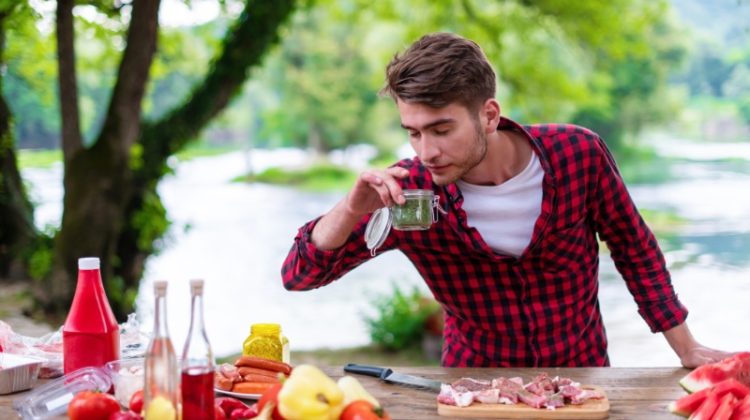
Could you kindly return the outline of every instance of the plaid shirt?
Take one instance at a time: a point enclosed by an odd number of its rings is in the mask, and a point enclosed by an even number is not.
[[[503,118],[498,129],[518,131],[528,138],[544,169],[541,213],[535,224],[530,243],[519,258],[497,254],[486,244],[477,230],[467,225],[467,215],[462,209],[462,194],[455,184],[440,186],[433,184],[430,174],[417,158],[401,161],[397,164],[410,170],[410,176],[402,181],[403,188],[434,189],[447,213],[427,231],[391,231],[381,250],[398,249],[410,259],[445,310],[445,325],[442,364],[449,367],[542,366],[608,366],[607,340],[598,301],[598,235],[609,247],[613,259],[637,304],[639,313],[654,332],[667,330],[684,322],[688,313],[674,293],[664,259],[654,236],[639,214],[603,141],[591,131],[572,125],[540,125],[522,126]],[[300,230],[282,268],[283,283],[288,290],[308,290],[326,285],[371,258],[363,237],[369,216],[365,216],[355,228],[345,245],[335,250],[319,250],[309,239],[317,219],[306,224]]]

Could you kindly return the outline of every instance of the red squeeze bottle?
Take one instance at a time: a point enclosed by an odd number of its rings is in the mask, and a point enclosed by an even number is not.
[[[67,374],[81,368],[90,366],[99,367],[108,362],[119,358],[119,327],[108,301],[103,286],[100,270],[100,258],[80,258],[77,263],[79,268],[76,291],[67,317],[63,329],[63,363],[64,373]]]

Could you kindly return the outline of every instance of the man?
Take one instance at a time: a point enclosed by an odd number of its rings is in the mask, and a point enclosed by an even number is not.
[[[729,354],[702,346],[692,337],[685,321],[688,312],[675,295],[662,253],[655,239],[637,211],[603,141],[594,133],[578,126],[553,124],[522,126],[502,116],[495,97],[495,73],[478,45],[455,34],[439,33],[424,36],[388,65],[385,92],[394,99],[416,156],[383,170],[362,171],[349,194],[325,215],[302,226],[282,269],[284,285],[289,290],[308,290],[328,284],[371,257],[363,236],[372,211],[404,203],[403,189],[431,189],[439,196],[444,216],[427,231],[405,232],[392,230],[380,249],[398,249],[411,260],[446,313],[442,365],[453,367],[476,366],[608,366],[607,340],[598,302],[598,235],[606,244],[643,317],[653,332],[662,332],[684,366],[691,367],[723,359]]]

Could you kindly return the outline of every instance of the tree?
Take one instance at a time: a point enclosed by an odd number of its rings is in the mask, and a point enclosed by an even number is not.
[[[33,223],[32,207],[27,197],[21,177],[17,166],[14,141],[12,131],[12,116],[11,111],[6,102],[3,90],[3,72],[0,70],[0,278],[16,277],[21,275],[24,268],[24,255],[37,233]],[[4,65],[6,33],[6,28],[13,23],[13,18],[18,23],[30,18],[30,11],[23,3],[7,2],[0,2],[0,68]]]
[[[225,37],[220,50],[203,80],[194,86],[188,98],[156,120],[148,121],[143,118],[142,104],[157,43],[159,0],[140,0],[132,2],[132,12],[114,86],[101,128],[90,146],[84,146],[80,123],[74,40],[73,0],[58,0],[56,13],[64,175],[63,180],[65,191],[62,222],[54,244],[54,262],[50,274],[34,284],[32,291],[39,309],[51,316],[65,314],[72,298],[76,277],[76,259],[86,255],[100,256],[107,292],[116,315],[121,319],[131,311],[146,257],[155,250],[154,240],[163,234],[167,225],[165,212],[156,192],[157,183],[167,171],[166,159],[184,147],[226,106],[245,81],[249,68],[259,63],[267,49],[277,41],[279,28],[294,8],[294,0],[265,1],[247,0],[243,11]]]
[[[299,146],[307,146],[320,157],[332,150],[371,140],[367,129],[370,112],[376,101],[376,87],[371,84],[371,72],[360,44],[365,31],[357,31],[357,26],[352,22],[334,20],[326,8],[316,8],[307,13],[298,15],[295,24],[277,52],[267,62],[265,79],[279,97],[277,106],[266,112],[265,137],[281,138],[284,143]]]

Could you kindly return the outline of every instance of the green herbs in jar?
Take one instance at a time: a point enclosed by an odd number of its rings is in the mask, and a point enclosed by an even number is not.
[[[432,190],[404,190],[403,192],[406,202],[401,205],[397,205],[392,208],[393,215],[392,228],[403,231],[422,230],[426,230],[430,228],[433,222],[434,202],[434,194]]]

